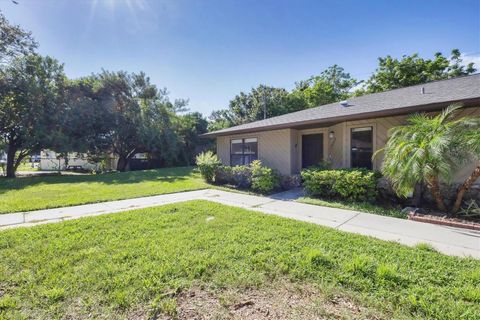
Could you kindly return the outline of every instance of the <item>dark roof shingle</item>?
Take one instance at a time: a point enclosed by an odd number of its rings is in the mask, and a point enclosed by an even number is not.
[[[390,113],[394,114],[402,111],[408,111],[413,107],[417,107],[475,100],[480,101],[480,74],[460,77],[445,80],[441,80],[413,86],[376,93],[348,99],[348,107],[343,106],[338,102],[266,119],[211,132],[203,135],[209,137],[230,134],[292,127],[304,124],[323,123],[330,121],[346,120],[364,115],[370,115]]]

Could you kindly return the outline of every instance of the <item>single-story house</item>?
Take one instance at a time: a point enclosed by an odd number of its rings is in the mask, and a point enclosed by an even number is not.
[[[437,112],[454,103],[459,103],[464,106],[459,113],[460,116],[480,116],[480,73],[446,80],[435,81],[419,85],[356,97],[343,101],[236,126],[208,133],[203,136],[217,139],[217,155],[224,165],[236,165],[247,164],[256,159],[260,159],[265,165],[277,169],[281,174],[290,175],[299,173],[301,169],[317,164],[322,161],[329,161],[334,168],[351,167],[363,167],[373,169],[380,169],[382,161],[381,154],[372,161],[372,154],[384,146],[388,138],[388,129],[402,124],[409,115],[418,112]],[[467,166],[454,179],[459,181],[468,175],[473,169],[475,164],[471,163],[471,167]]]

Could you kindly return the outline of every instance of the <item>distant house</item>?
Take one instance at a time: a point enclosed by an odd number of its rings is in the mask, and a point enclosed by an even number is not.
[[[41,170],[48,171],[81,170],[99,170],[102,164],[89,162],[86,154],[72,152],[68,153],[66,158],[51,150],[46,149],[41,151],[39,158],[39,164],[38,168]],[[105,164],[105,169],[110,170],[116,169],[118,159],[114,155],[110,155]],[[139,162],[146,161],[148,157],[147,153],[136,153],[132,159],[132,162]]]
[[[203,136],[216,138],[218,156],[224,165],[238,165],[247,164],[256,159],[260,159],[266,165],[274,168],[284,175],[297,174],[304,168],[326,161],[330,161],[334,168],[349,167],[363,167],[371,169],[380,169],[382,161],[381,155],[372,162],[372,154],[384,146],[388,138],[388,130],[393,127],[402,124],[409,115],[416,112],[437,112],[454,103],[460,103],[466,107],[460,111],[460,115],[480,116],[480,74],[473,75],[432,82],[419,85],[351,98],[346,101],[338,102],[220,130],[208,133]],[[473,164],[467,166],[457,175],[456,180],[460,180],[473,170]]]
[[[100,164],[96,163],[92,163],[88,161],[86,155],[77,153],[68,153],[67,157],[60,157],[59,154],[51,150],[42,150],[40,154],[40,160],[38,168],[45,171],[61,171],[71,169],[94,170],[99,168]]]

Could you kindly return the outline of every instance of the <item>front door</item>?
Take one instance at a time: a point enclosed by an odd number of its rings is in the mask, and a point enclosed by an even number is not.
[[[302,135],[302,168],[304,168],[315,165],[319,164],[323,159],[323,134],[312,134],[308,135]]]
[[[351,168],[363,168],[372,169],[373,142],[373,127],[365,127],[361,128],[351,128]]]

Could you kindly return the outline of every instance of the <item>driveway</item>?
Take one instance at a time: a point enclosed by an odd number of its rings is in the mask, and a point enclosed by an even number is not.
[[[0,215],[0,229],[49,223],[84,217],[162,205],[192,200],[206,200],[228,205],[312,223],[333,228],[344,231],[370,236],[384,240],[394,241],[411,246],[421,243],[428,243],[442,253],[459,256],[470,256],[480,259],[480,232],[418,222],[348,210],[324,207],[300,203],[294,201],[299,195],[297,191],[290,191],[267,197],[210,189],[154,196],[84,205],[19,213],[7,214]]]

